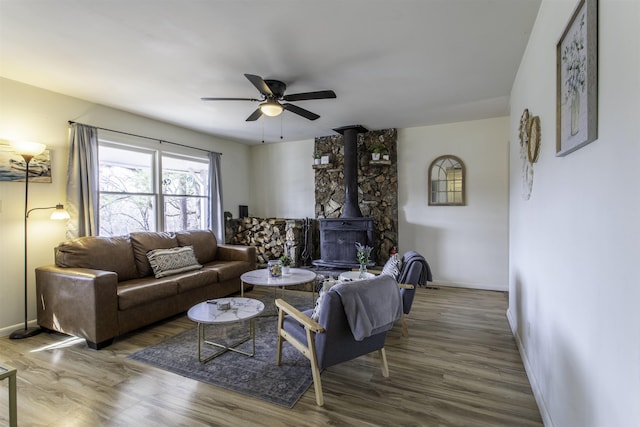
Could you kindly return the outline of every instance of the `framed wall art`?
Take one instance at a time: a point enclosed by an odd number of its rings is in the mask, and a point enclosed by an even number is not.
[[[8,142],[0,140],[0,181],[11,181],[24,182],[26,173],[26,163],[24,159],[20,154],[16,153]],[[49,150],[45,149],[42,153],[34,157],[29,164],[29,182],[52,183],[51,172],[51,159]]]
[[[597,137],[598,111],[598,86],[598,5],[597,0],[580,0],[567,25],[557,45],[556,53],[557,59],[557,91],[556,95],[557,109],[556,156],[564,156],[594,141]]]

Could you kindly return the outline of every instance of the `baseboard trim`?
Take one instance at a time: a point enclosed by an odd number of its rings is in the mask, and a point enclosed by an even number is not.
[[[471,283],[452,282],[446,281],[442,281],[438,280],[436,281],[427,283],[427,286],[438,287],[438,286],[447,287],[456,287],[482,290],[499,291],[508,292],[508,287],[493,284]]]
[[[13,332],[19,329],[24,328],[24,323],[20,323],[12,326],[8,326],[3,328],[0,328],[0,337],[4,337],[8,336]],[[28,327],[38,327],[37,322],[36,320],[32,320],[27,323]]]
[[[516,342],[531,388],[542,418],[544,426],[553,427],[554,425],[537,380],[533,369],[530,363],[524,346],[517,330],[517,322],[515,319],[512,311],[508,308],[506,315],[509,325]]]

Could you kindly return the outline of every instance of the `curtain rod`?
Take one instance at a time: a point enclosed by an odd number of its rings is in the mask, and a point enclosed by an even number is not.
[[[121,134],[131,136],[157,141],[162,144],[165,143],[183,147],[196,150],[218,154],[222,155],[222,153],[208,150],[200,148],[194,147],[179,143],[177,143],[160,139],[121,131],[100,127],[89,125],[82,123],[69,120],[68,123],[70,125],[74,124],[78,124],[86,126],[90,126],[100,130],[104,130]]]

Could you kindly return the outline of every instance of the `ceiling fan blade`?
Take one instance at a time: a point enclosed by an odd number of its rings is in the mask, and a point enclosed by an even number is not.
[[[248,121],[255,121],[261,117],[263,113],[262,112],[260,108],[258,108],[245,120]]]
[[[312,112],[292,104],[282,104],[283,108],[293,113],[297,114],[310,120],[315,120],[319,118],[320,116]]]
[[[336,98],[335,92],[331,90],[323,90],[325,91],[320,91],[301,93],[286,95],[283,98],[283,100],[290,101],[296,101],[318,99],[323,99]]]
[[[217,97],[202,97],[201,100],[204,101],[252,101],[259,102],[260,100],[252,98],[227,98],[221,97],[223,98]]]
[[[249,74],[244,74],[247,79],[259,90],[259,92],[266,96],[273,96],[273,93],[269,87],[264,80],[260,76]]]

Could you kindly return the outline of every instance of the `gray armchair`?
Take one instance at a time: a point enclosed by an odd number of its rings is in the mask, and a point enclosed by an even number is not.
[[[395,280],[389,276],[378,276],[371,279],[341,284],[332,287],[324,296],[318,307],[318,321],[311,318],[312,310],[301,312],[283,300],[278,298],[275,303],[279,310],[277,351],[276,362],[280,366],[283,342],[286,341],[310,359],[317,405],[324,405],[320,372],[326,368],[378,350],[382,366],[382,375],[387,378],[389,374],[384,346],[387,332],[402,315],[402,304],[399,289]]]
[[[401,319],[403,335],[408,337],[408,329],[405,318],[410,312],[414,298],[417,286],[425,286],[428,281],[432,281],[432,274],[429,265],[422,255],[414,251],[408,251],[403,255],[402,266],[398,279],[403,305],[403,315]]]
[[[407,251],[402,258],[401,269],[396,277],[402,300],[403,306],[403,314],[401,318],[402,332],[403,336],[408,336],[408,329],[406,317],[410,312],[415,295],[417,286],[425,286],[428,281],[432,281],[432,274],[429,265],[424,257],[415,251]],[[373,269],[368,271],[374,274],[381,274],[382,270]]]

